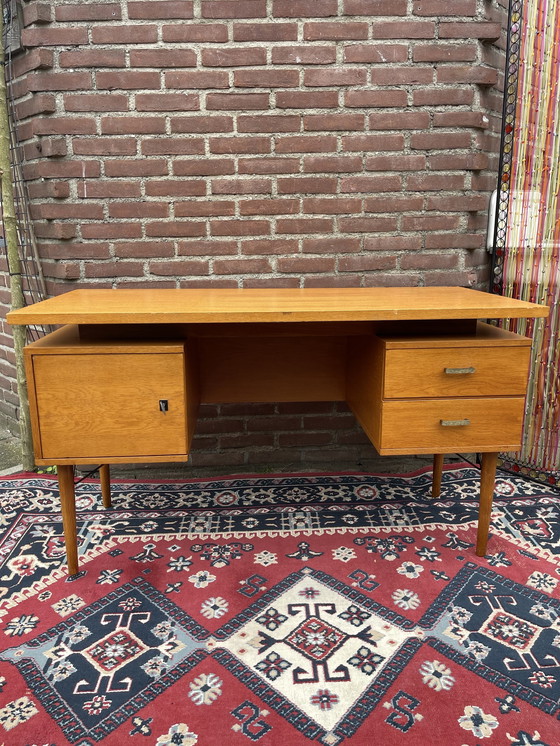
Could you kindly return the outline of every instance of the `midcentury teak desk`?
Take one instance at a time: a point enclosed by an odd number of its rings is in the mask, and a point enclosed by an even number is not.
[[[57,466],[69,574],[78,572],[74,479],[75,464],[100,464],[104,506],[110,506],[109,463],[186,461],[200,403],[346,400],[380,455],[435,453],[432,495],[439,494],[444,453],[482,452],[479,520],[476,553],[482,556],[486,550],[498,453],[520,448],[531,341],[479,320],[547,316],[547,307],[462,288],[359,288],[355,289],[79,289],[8,314],[9,323],[62,325],[58,330],[27,346],[25,352],[36,463]]]

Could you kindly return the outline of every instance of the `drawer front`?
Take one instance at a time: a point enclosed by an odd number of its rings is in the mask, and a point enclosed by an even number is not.
[[[44,459],[67,458],[89,458],[93,461],[113,457],[186,454],[184,355],[179,353],[165,354],[124,354],[91,354],[33,355],[33,368],[37,405],[36,413],[41,455]],[[167,402],[167,411],[161,411],[160,400]]]
[[[380,453],[446,453],[476,451],[506,451],[517,450],[521,443],[524,408],[524,397],[493,398],[482,399],[402,400],[386,401],[382,403]]]
[[[383,397],[387,399],[398,398],[424,398],[428,397],[525,395],[528,375],[530,351],[530,346],[512,347],[471,347],[388,349],[385,354],[384,387]]]

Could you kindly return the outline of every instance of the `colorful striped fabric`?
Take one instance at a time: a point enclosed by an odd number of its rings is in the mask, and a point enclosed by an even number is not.
[[[535,340],[532,371],[525,422],[525,435],[523,450],[514,456],[506,455],[504,461],[516,469],[554,484],[560,484],[560,136],[560,0],[524,0],[521,19],[521,2],[513,3],[510,19],[510,44],[507,67],[501,167],[493,291],[512,297],[547,304],[551,309],[549,320],[511,320],[508,328],[533,336]]]

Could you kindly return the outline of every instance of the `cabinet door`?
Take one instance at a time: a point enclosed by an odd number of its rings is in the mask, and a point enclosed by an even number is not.
[[[186,435],[185,368],[184,355],[180,353],[140,353],[96,354],[46,354],[32,356],[41,454],[44,459],[69,458],[98,460],[114,457],[162,456],[187,453]]]

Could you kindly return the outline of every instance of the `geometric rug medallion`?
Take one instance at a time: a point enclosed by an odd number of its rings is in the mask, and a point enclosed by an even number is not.
[[[1,543],[0,743],[28,746],[39,744],[145,744],[192,746],[196,744],[295,744],[413,746],[446,741],[451,746],[557,746],[560,705],[560,501],[556,492],[512,476],[499,476],[487,557],[475,556],[477,471],[466,466],[445,470],[441,499],[429,498],[430,472],[404,476],[347,475],[291,475],[233,478],[186,483],[115,483],[112,510],[98,509],[98,483],[84,481],[78,489],[81,573],[69,579],[64,571],[56,481],[37,475],[2,481],[5,529]]]

